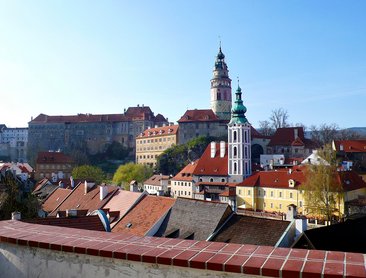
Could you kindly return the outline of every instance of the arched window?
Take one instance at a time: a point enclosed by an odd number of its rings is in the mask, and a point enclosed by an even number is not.
[[[234,166],[234,174],[236,174],[237,170],[237,163],[235,161]]]
[[[210,178],[210,182],[213,182],[215,180],[212,178]]]
[[[233,134],[233,140],[236,141],[237,139],[237,131],[234,131]]]

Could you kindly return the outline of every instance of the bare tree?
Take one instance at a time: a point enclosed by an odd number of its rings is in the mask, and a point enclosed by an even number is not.
[[[270,120],[272,128],[276,130],[276,129],[280,128],[287,127],[289,126],[288,121],[289,116],[287,110],[286,110],[282,108],[277,108],[279,109],[272,110],[271,117],[270,115]]]
[[[271,136],[273,135],[275,130],[272,128],[271,123],[267,120],[263,121],[260,121],[259,123],[259,127],[261,134],[265,135],[266,136]]]
[[[312,140],[313,140],[322,146],[328,143],[330,143],[334,140],[346,140],[359,139],[360,135],[356,132],[345,129],[339,129],[338,125],[334,123],[330,124],[322,124],[317,127],[317,126],[313,125],[310,127]]]

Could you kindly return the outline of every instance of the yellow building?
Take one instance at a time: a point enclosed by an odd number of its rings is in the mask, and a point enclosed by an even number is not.
[[[144,164],[152,166],[156,166],[156,160],[159,155],[167,149],[173,146],[178,144],[178,125],[171,125],[167,126],[153,128],[150,128],[139,134],[136,138],[136,164]]]
[[[293,204],[297,206],[298,213],[306,215],[306,203],[303,197],[303,192],[298,188],[305,180],[304,171],[305,167],[294,167],[293,170],[282,170],[257,172],[236,186],[237,202],[238,208],[251,209],[249,210],[286,213],[289,205]],[[347,203],[362,196],[366,196],[366,183],[354,171],[347,171],[345,172],[337,172],[339,182],[341,182],[344,191],[342,195],[339,208],[342,215],[348,212],[345,210]]]

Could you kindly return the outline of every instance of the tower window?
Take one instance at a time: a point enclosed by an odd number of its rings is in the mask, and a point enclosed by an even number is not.
[[[236,174],[237,170],[237,163],[234,163],[234,174]]]
[[[234,147],[233,150],[233,154],[235,158],[237,155],[237,147]]]
[[[234,131],[233,134],[233,140],[236,141],[237,139],[237,131]]]
[[[219,91],[217,94],[217,100],[221,100],[221,93]]]

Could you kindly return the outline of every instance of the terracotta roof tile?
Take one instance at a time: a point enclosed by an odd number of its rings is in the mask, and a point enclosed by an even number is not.
[[[200,121],[204,122],[215,121],[221,121],[215,114],[211,109],[195,109],[193,110],[187,110],[183,116],[178,120],[178,123],[189,122],[195,122]]]
[[[366,140],[337,140],[335,141],[334,141],[336,149],[336,151],[343,151],[347,153],[356,152],[362,152],[362,153],[366,152]]]
[[[303,127],[288,127],[286,128],[278,128],[275,133],[272,137],[270,142],[269,142],[268,146],[304,146],[308,148],[317,148],[316,144],[312,140],[305,138],[304,133]],[[296,136],[297,133],[297,138]]]
[[[92,212],[103,207],[118,189],[118,187],[112,186],[107,186],[108,193],[104,199],[100,201],[100,186],[95,185],[89,189],[85,195],[85,183],[81,183],[76,186],[60,206],[58,207],[49,214],[54,217],[59,210],[64,211],[70,209],[77,209],[79,210],[86,209],[90,212]]]
[[[211,156],[211,144],[208,145],[208,146],[201,157],[198,161],[193,173],[198,176],[202,175],[219,176],[227,176],[228,174],[228,157],[227,144],[225,144],[225,155],[222,157],[220,157],[220,143],[216,143],[216,150],[215,155],[212,159]]]
[[[105,209],[109,210],[110,215],[112,215],[116,216],[116,215],[117,210],[119,214],[118,217],[113,221],[116,221],[123,217],[143,196],[143,194],[139,192],[132,192],[119,189],[112,197],[103,207],[103,209]],[[113,225],[110,226],[114,226],[115,222]]]
[[[100,231],[105,231],[105,229],[98,215],[93,215],[91,216],[74,217],[66,218],[40,218],[25,220],[21,220],[24,222],[36,224],[55,226],[65,227],[69,228],[73,228],[89,230]]]
[[[70,163],[74,163],[73,158],[61,152],[39,152],[37,158],[36,163],[39,164],[57,164]]]
[[[148,179],[145,181],[144,180],[144,184],[153,185],[161,186],[159,185],[161,185],[161,181],[164,180],[169,180],[170,178],[170,176],[168,175],[154,175],[152,176]]]
[[[136,235],[142,236],[149,232],[152,227],[161,219],[165,216],[173,205],[176,199],[166,197],[152,196],[148,195],[143,198],[125,217],[116,224],[112,230],[112,232],[119,232],[130,233]]]
[[[177,175],[172,178],[172,180],[181,181],[192,181],[193,179],[193,177],[192,176],[197,165],[198,160],[190,163],[181,170]]]
[[[42,209],[48,213],[52,212],[52,211],[60,205],[71,192],[72,191],[71,189],[57,188],[46,200],[42,205]]]
[[[171,126],[167,126],[152,128],[147,129],[143,132],[138,135],[137,138],[148,138],[160,136],[171,135],[177,134],[178,130],[178,125],[169,125]]]

